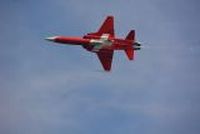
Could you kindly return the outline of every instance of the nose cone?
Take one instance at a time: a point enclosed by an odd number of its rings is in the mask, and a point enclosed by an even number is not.
[[[56,36],[52,36],[54,37],[48,37],[44,39],[50,41],[56,41],[54,40],[58,37]]]

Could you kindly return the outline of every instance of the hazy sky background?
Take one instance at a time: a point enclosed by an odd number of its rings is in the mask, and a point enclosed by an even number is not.
[[[110,1],[90,0],[31,0],[0,0],[0,37],[0,133],[3,134],[189,134],[199,134],[200,132],[200,59],[200,45],[200,2],[196,0],[115,0]],[[97,30],[107,15],[111,15],[115,16],[115,27],[116,35],[124,38],[130,29],[136,29],[138,41],[142,42],[145,48],[136,53],[136,60],[132,62],[128,61],[124,52],[115,52],[114,56],[112,72],[108,73],[104,72],[99,61],[95,55],[86,51],[80,47],[67,46],[55,44],[44,40],[45,37],[57,35],[62,35],[81,36],[89,32],[93,32]]]

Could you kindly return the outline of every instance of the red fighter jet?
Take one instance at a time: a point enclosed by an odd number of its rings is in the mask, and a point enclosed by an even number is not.
[[[52,41],[58,43],[68,44],[73,45],[80,45],[88,51],[96,53],[105,71],[110,71],[111,69],[112,61],[114,50],[124,50],[129,60],[133,60],[134,58],[134,52],[135,50],[139,50],[141,49],[141,45],[137,42],[135,40],[135,31],[131,30],[125,39],[115,38],[114,25],[114,17],[112,16],[108,16],[98,31],[93,33],[89,33],[86,35],[82,37],[73,37],[59,36],[55,36],[46,38],[46,40]]]

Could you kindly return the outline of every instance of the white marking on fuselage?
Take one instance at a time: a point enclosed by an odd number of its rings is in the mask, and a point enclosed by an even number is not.
[[[102,34],[101,39],[102,40],[108,40],[109,38],[109,34]]]
[[[101,39],[92,39],[90,40],[90,44],[94,46],[93,50],[91,51],[98,52],[102,47],[111,46],[112,45],[112,41],[110,40],[109,39],[109,34],[101,34],[103,35],[99,38]]]

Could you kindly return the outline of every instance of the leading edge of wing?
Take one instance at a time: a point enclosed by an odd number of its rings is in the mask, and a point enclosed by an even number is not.
[[[111,69],[112,64],[113,54],[114,51],[112,50],[102,49],[98,52],[96,52],[97,55],[105,71],[110,71]]]

